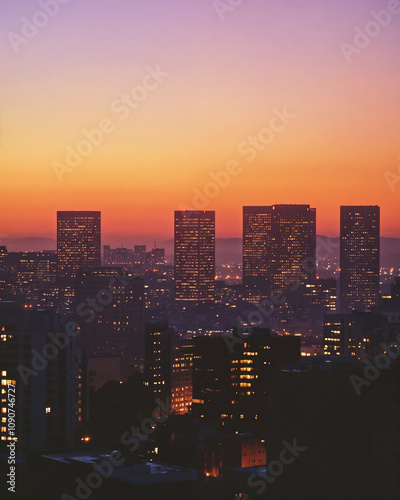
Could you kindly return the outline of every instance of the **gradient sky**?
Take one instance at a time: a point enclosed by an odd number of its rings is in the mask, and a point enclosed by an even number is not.
[[[338,235],[340,204],[380,204],[382,235],[399,237],[400,181],[392,192],[383,174],[388,171],[397,174],[400,161],[400,14],[394,15],[387,27],[347,63],[339,44],[353,42],[356,26],[362,28],[372,19],[370,11],[386,8],[388,0],[245,0],[221,20],[213,6],[213,0],[70,0],[39,32],[15,53],[8,34],[21,35],[24,17],[31,20],[42,7],[34,0],[2,0],[0,10],[1,45],[0,126],[0,234],[12,237],[37,236],[55,237],[56,210],[102,210],[103,241],[162,240],[173,235],[173,210],[193,205],[194,189],[203,191],[212,173],[225,169],[228,162],[237,161],[242,171],[205,206],[217,212],[217,237],[241,236],[241,205],[270,205],[276,203],[307,203],[317,208],[317,233]],[[111,120],[115,130],[72,171],[58,180],[51,165],[55,162],[64,163],[67,145],[73,148],[83,139],[82,129],[95,129],[103,118]],[[169,75],[124,121],[111,108],[112,103],[141,82],[149,67],[158,67]],[[285,109],[297,116],[249,163],[238,151],[238,145],[268,125],[276,109]]]

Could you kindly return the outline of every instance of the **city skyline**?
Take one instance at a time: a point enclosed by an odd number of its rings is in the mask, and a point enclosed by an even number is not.
[[[128,233],[122,236],[112,236],[105,234],[103,228],[105,215],[99,210],[90,208],[87,210],[74,210],[56,211],[56,213],[85,213],[96,212],[101,214],[101,254],[103,257],[104,246],[110,246],[114,248],[127,248],[144,245],[154,249],[158,246],[172,244],[174,239],[174,209],[171,213],[172,225],[172,232],[163,238],[157,238],[154,233],[143,236],[133,233]],[[52,250],[52,245],[56,251],[57,243],[57,215],[55,215],[55,225],[54,232],[44,235],[35,237],[35,236],[18,237],[12,238],[11,235],[0,234],[0,245],[8,247],[10,251],[43,251]],[[211,211],[216,212],[215,225],[215,238],[219,240],[224,239],[233,239],[242,240],[243,234],[243,210],[244,206],[240,206],[241,218],[235,234],[230,236],[225,236],[220,229],[219,213],[214,210]],[[316,208],[316,235],[332,239],[336,239],[340,238],[340,211],[342,206],[353,206],[368,207],[377,205],[363,204],[359,205],[352,203],[348,205],[341,205],[336,207],[339,216],[337,232],[325,234],[318,231],[318,219],[319,213]],[[388,236],[382,232],[382,227],[385,222],[382,212],[382,207],[380,207],[380,238],[400,238],[400,234],[397,236]],[[251,208],[262,207],[267,208],[271,206],[303,206],[306,204],[290,203],[285,204],[263,205],[247,205]],[[16,244],[17,246],[26,245],[17,250],[12,250]],[[44,248],[38,248],[37,245],[42,245]],[[198,212],[204,212],[204,210],[198,210]],[[28,245],[33,245],[32,249]],[[23,243],[26,239],[27,243]]]
[[[398,446],[400,402],[400,94],[400,0],[84,0],[1,0],[0,13],[2,76],[0,90],[0,383],[0,468],[5,488],[17,498],[118,500],[236,499],[396,499],[400,491]]]

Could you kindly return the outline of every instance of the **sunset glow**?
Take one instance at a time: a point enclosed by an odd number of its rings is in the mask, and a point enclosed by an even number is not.
[[[338,6],[334,0],[246,1],[220,19],[211,1],[199,2],[194,0],[70,1],[30,40],[17,46],[5,38],[2,45],[3,72],[1,90],[1,202],[0,233],[9,237],[40,236],[55,237],[57,210],[100,210],[103,218],[103,240],[171,238],[173,231],[173,211],[185,206],[194,208],[195,189],[203,193],[213,174],[223,171],[231,161],[239,163],[239,172],[200,208],[216,211],[217,237],[240,236],[242,205],[301,203],[317,207],[317,234],[339,235],[339,205],[374,204],[381,206],[382,236],[399,236],[398,219],[400,182],[391,190],[384,173],[398,174],[400,142],[399,52],[392,49],[400,44],[400,14],[393,14],[390,23],[347,63],[340,44],[353,42],[356,26],[363,28],[372,18],[371,11],[386,7],[386,2],[357,0]],[[53,167],[55,161],[65,165],[68,146],[74,151],[87,133],[99,128],[101,120],[108,120],[109,131],[80,163],[58,179]],[[250,162],[237,148],[270,124],[276,109],[295,115]],[[0,22],[3,32],[21,35],[24,17],[31,20],[39,8],[35,2],[6,0]],[[145,93],[132,89],[142,86],[150,69],[164,74],[158,83],[154,76]],[[121,101],[132,91],[138,100],[133,109]]]

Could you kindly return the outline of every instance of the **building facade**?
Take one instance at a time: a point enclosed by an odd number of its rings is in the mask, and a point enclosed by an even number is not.
[[[340,308],[343,313],[355,310],[362,312],[372,311],[378,306],[379,298],[380,252],[380,208],[376,206],[341,206],[340,211]]]
[[[76,354],[74,337],[63,333],[57,314],[46,310],[26,309],[14,302],[2,302],[0,306],[0,363],[1,385],[1,442],[11,441],[7,420],[7,395],[10,385],[16,389],[8,394],[15,395],[15,403],[12,407],[16,417],[16,440],[21,453],[48,447],[70,446],[74,443],[76,426],[82,419],[82,386]]]
[[[58,278],[75,278],[77,274],[78,269],[82,267],[99,267],[101,264],[101,213],[98,211],[57,211],[57,274]]]
[[[175,269],[175,300],[195,303],[214,302],[215,296],[215,211],[175,211],[175,255],[174,259]]]
[[[145,312],[144,283],[143,279],[129,275],[120,268],[101,267],[80,270],[75,285],[75,310],[78,323],[82,331],[81,337],[82,348],[87,354],[88,358],[99,358],[113,356],[121,358],[121,376],[124,381],[134,373],[144,371],[145,343]]]
[[[300,276],[306,275],[308,279],[315,279],[316,271],[315,261],[316,247],[316,210],[308,205],[275,205],[271,206],[243,206],[243,282],[245,286],[269,293],[279,290],[284,291]]]

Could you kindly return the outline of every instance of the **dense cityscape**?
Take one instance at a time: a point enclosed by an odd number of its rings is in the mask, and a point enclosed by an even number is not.
[[[400,500],[400,158],[399,154],[400,0],[1,0],[0,5],[1,56],[0,195],[0,500],[382,500]]]
[[[382,459],[393,475],[384,478],[388,496],[396,489],[396,444],[385,441],[397,428],[394,419],[399,408],[390,404],[391,391],[400,339],[400,269],[390,269],[390,292],[383,295],[380,262],[380,210],[378,206],[340,206],[340,242],[328,239],[317,249],[316,210],[308,205],[243,206],[243,260],[233,284],[219,278],[216,269],[215,211],[176,211],[174,215],[174,261],[166,262],[165,249],[136,244],[133,249],[101,246],[101,213],[97,211],[57,211],[57,251],[11,252],[0,246],[0,311],[2,395],[8,387],[15,387],[16,434],[11,436],[6,416],[10,398],[2,398],[1,450],[15,442],[22,476],[46,498],[108,498],[117,492],[120,498],[181,498],[195,494],[218,498],[289,498],[301,482],[305,498],[315,498],[322,485],[315,476],[307,486],[300,477],[314,460],[322,439],[338,439],[329,451],[343,462],[355,439],[372,439],[377,453],[366,462],[360,455],[351,476],[336,480],[339,489],[350,480],[350,489],[367,495],[376,488],[372,469],[382,467]],[[369,387],[383,369],[387,372],[386,391],[375,381],[379,397]],[[317,260],[325,261],[339,252],[339,266],[321,267],[321,277]],[[385,403],[384,422],[369,414]],[[230,273],[230,263],[219,262],[220,272]],[[42,489],[42,473],[46,473],[46,489]],[[376,427],[367,431],[370,417]],[[364,397],[361,407],[356,403],[359,395]],[[281,459],[283,446],[289,458]],[[297,466],[286,469],[298,457]]]

